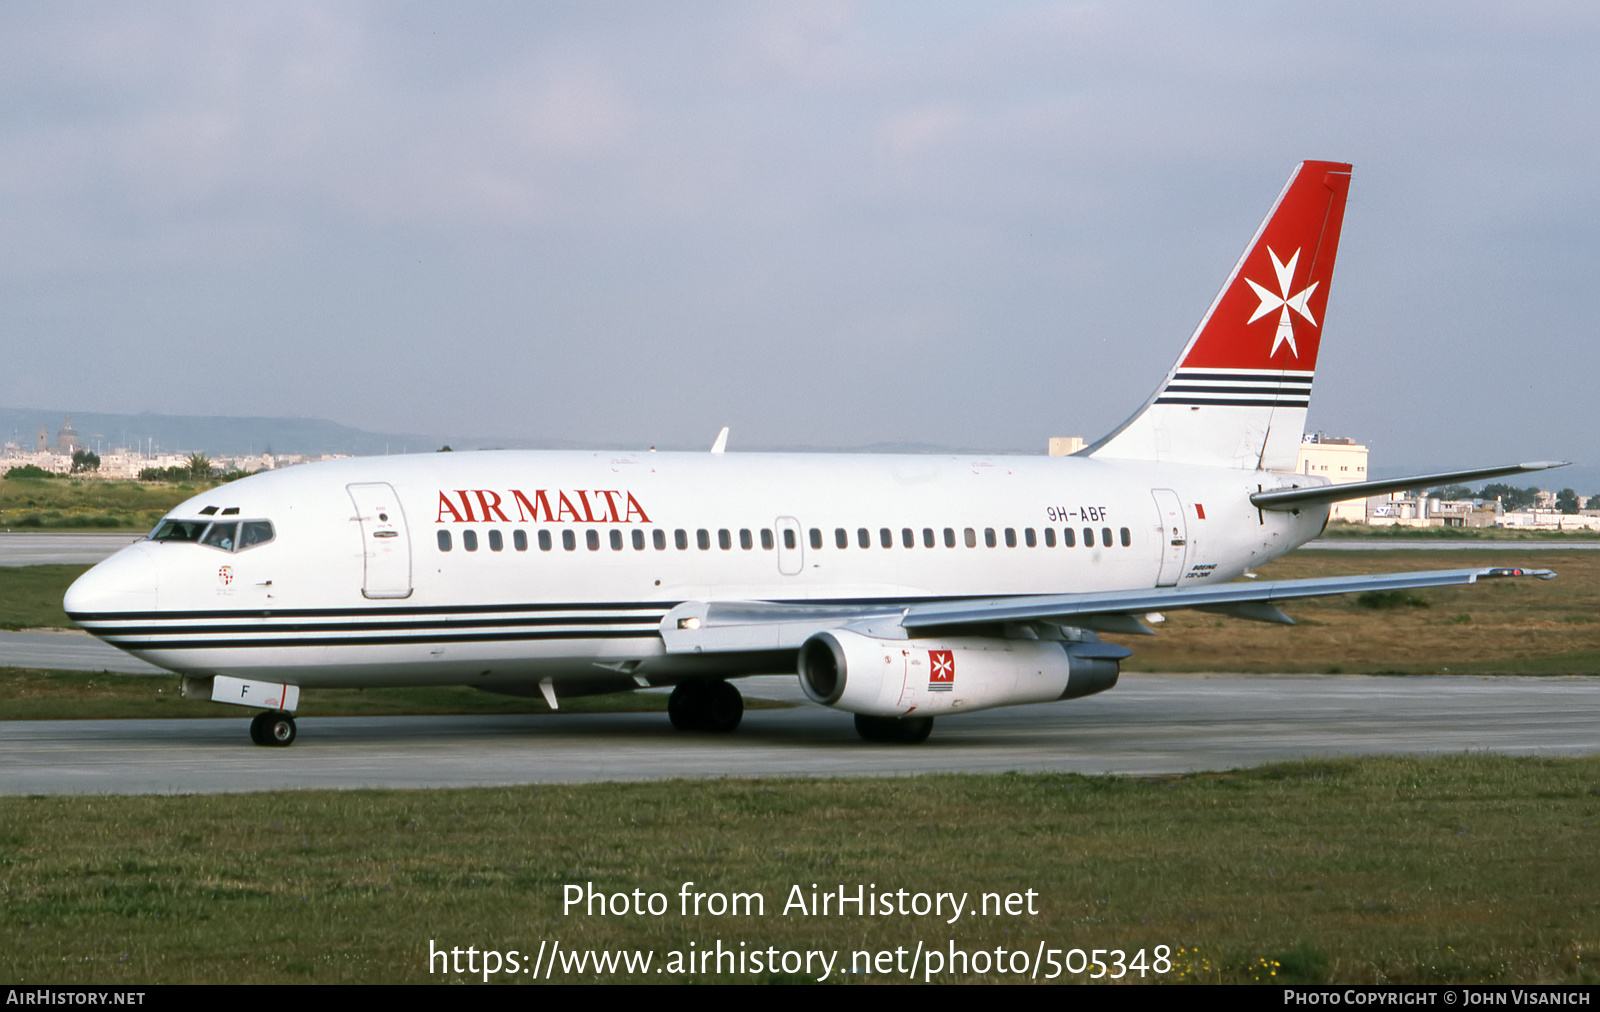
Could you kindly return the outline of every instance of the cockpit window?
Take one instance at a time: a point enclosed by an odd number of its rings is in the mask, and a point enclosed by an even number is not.
[[[153,541],[179,541],[190,542],[200,540],[208,525],[208,521],[164,520],[149,537]]]
[[[238,524],[234,522],[212,524],[210,528],[201,539],[201,543],[224,551],[231,552],[235,550]]]
[[[268,521],[246,521],[241,524],[238,547],[241,551],[273,540],[274,536],[273,525]]]
[[[237,552],[274,540],[274,529],[271,521],[232,521],[213,523],[205,520],[163,520],[150,536],[150,540],[166,542],[197,542],[225,552]]]

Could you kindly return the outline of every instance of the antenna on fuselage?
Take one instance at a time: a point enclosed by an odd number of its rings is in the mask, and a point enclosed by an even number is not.
[[[715,440],[710,450],[711,454],[722,454],[725,452],[729,431],[729,426],[724,426]]]

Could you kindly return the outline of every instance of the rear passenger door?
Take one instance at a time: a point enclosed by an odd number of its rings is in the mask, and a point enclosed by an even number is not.
[[[363,595],[370,599],[399,599],[409,597],[412,591],[410,544],[403,511],[392,487],[387,483],[348,484],[347,489],[354,504],[363,547],[364,565]]]

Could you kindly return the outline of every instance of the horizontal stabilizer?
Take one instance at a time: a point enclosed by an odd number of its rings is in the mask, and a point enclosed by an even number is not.
[[[1570,462],[1541,461],[1454,472],[1448,472],[1346,484],[1283,488],[1258,492],[1250,496],[1251,503],[1258,508],[1277,511],[1291,511],[1310,505],[1345,501],[1412,489],[1466,482],[1567,466]]]

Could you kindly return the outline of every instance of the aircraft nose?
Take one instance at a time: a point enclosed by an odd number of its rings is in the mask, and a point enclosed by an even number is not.
[[[79,617],[128,612],[154,611],[157,607],[158,569],[149,554],[150,545],[141,542],[128,547],[93,567],[74,582],[67,591],[63,602],[65,611],[76,621]]]

